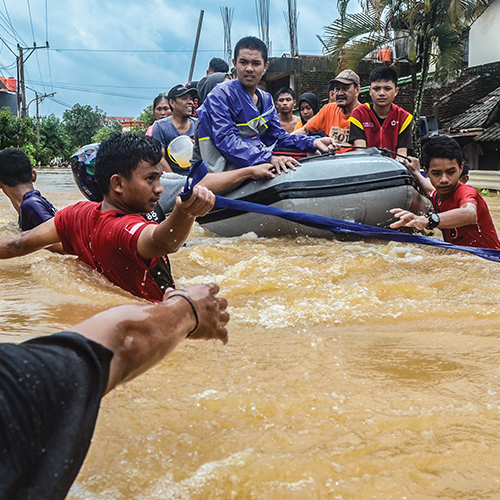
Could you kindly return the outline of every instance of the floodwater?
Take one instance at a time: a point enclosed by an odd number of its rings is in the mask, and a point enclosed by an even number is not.
[[[187,245],[171,259],[178,287],[215,280],[230,303],[230,343],[225,347],[216,342],[187,341],[155,369],[105,397],[90,452],[68,498],[72,500],[221,499],[420,499],[496,499],[500,497],[500,265],[466,253],[394,243],[325,241],[305,238],[259,239],[247,235],[233,240],[216,237],[196,226]],[[71,257],[42,252],[0,263],[0,295],[1,341],[20,341],[66,328],[92,314],[116,304],[137,302]],[[41,171],[37,185],[58,208],[82,199],[68,171]],[[0,198],[0,237],[15,231],[16,214],[3,194]],[[495,220],[500,223],[500,197],[487,197]]]

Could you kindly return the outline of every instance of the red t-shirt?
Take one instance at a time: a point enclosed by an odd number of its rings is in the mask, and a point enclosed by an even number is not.
[[[55,226],[64,248],[64,252],[78,256],[82,261],[98,271],[116,285],[138,297],[154,302],[160,302],[163,297],[163,292],[153,279],[149,271],[157,264],[159,259],[144,260],[137,254],[137,242],[140,234],[145,227],[156,222],[148,221],[138,214],[128,214],[112,210],[100,211],[101,204],[93,202],[80,202],[63,209],[56,213],[55,220]]]
[[[473,203],[477,208],[477,215],[478,219],[476,224],[450,229],[441,229],[444,237],[445,241],[458,245],[496,249],[500,249],[500,242],[486,202],[477,190],[471,186],[460,183],[451,197],[443,201],[439,200],[435,189],[431,193],[431,199],[437,212],[444,212],[461,207],[464,203]]]

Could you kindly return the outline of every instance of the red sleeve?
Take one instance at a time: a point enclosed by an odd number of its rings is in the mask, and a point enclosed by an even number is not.
[[[458,201],[458,205],[459,207],[466,203],[471,203],[478,206],[478,197],[480,196],[477,190],[473,187],[469,185],[459,184]]]

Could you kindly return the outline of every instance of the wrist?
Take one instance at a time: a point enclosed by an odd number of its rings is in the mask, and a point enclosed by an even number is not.
[[[172,293],[165,299],[167,300],[171,299],[175,297],[180,297],[186,301],[189,305],[191,309],[192,313],[193,314],[191,314],[194,320],[194,325],[193,327],[186,336],[186,338],[190,337],[190,335],[196,331],[199,325],[199,317],[195,306],[192,300],[187,296],[183,294],[179,293]]]
[[[425,216],[427,220],[427,228],[431,230],[438,227],[440,223],[440,216],[436,212],[430,211]]]

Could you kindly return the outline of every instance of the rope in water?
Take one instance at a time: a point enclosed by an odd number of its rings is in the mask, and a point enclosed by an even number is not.
[[[337,233],[354,233],[364,238],[426,245],[468,252],[485,259],[500,263],[500,250],[455,245],[432,237],[405,233],[390,229],[381,228],[355,222],[351,222],[302,212],[297,212],[281,209],[276,207],[258,204],[245,201],[226,198],[216,195],[215,208],[236,210],[244,212],[250,212],[280,217],[284,219],[293,221],[304,225]],[[200,160],[192,166],[184,187],[180,194],[182,200],[188,200],[194,187],[208,172],[208,168],[204,160]]]

